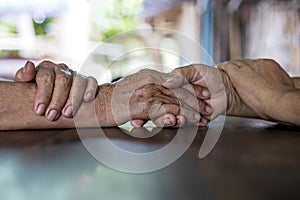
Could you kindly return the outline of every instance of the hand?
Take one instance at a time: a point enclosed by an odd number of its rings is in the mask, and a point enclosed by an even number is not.
[[[273,60],[267,59],[260,59],[256,60],[240,60],[223,63],[217,66],[218,68],[226,73],[242,101],[246,104],[260,117],[264,119],[294,123],[295,119],[299,119],[299,101],[299,95],[295,99],[293,94],[299,94],[299,92],[296,88],[293,81],[286,72],[282,69],[280,65]]]
[[[162,107],[157,107],[155,112],[151,111],[151,117],[146,119],[140,118],[139,115],[132,116],[132,124],[136,127],[142,126],[149,119],[155,119],[154,122],[161,126],[175,126],[177,123],[176,115],[174,115],[174,110],[170,111],[166,104],[175,104],[177,108],[180,107],[180,111],[178,116],[185,116],[187,123],[194,124],[198,124],[200,120],[200,116],[199,113],[208,113],[205,109],[205,103],[193,97],[187,89],[183,88],[178,88],[171,91],[160,85],[163,81],[166,76],[167,75],[153,70],[145,69],[126,77],[120,81],[116,83],[116,87],[114,88],[116,96],[111,98],[114,100],[118,98],[118,95],[121,94],[125,95],[121,104],[125,104],[129,102],[129,98],[134,99],[136,95],[136,99],[143,97],[151,98],[151,96],[159,97],[161,103],[163,103]],[[202,88],[196,87],[197,91],[202,98],[208,98],[201,95]],[[129,105],[135,105],[132,101]],[[148,104],[153,107],[153,103]],[[137,109],[139,113],[141,109]],[[166,111],[162,112],[164,108]]]
[[[208,111],[205,113],[201,113],[206,120],[211,120],[215,118],[226,111],[227,101],[226,89],[223,82],[223,77],[219,70],[215,68],[199,64],[195,65],[192,65],[184,67],[180,67],[172,71],[167,77],[163,84],[166,88],[181,88],[191,84],[193,86],[192,88],[198,87],[202,88],[201,93],[197,92],[194,95],[199,99],[203,99],[203,96],[208,96],[204,94],[209,92],[211,98],[205,100],[206,104],[204,110]]]
[[[37,86],[37,90],[34,107],[37,114],[46,116],[48,120],[53,121],[57,120],[59,117],[61,112],[66,117],[70,118],[74,116],[83,101],[88,102],[92,101],[95,97],[97,92],[97,82],[94,78],[90,77],[85,77],[71,70],[64,64],[55,64],[49,61],[44,61],[35,68],[35,66],[32,62],[28,61],[23,68],[19,69],[15,76],[15,80],[19,82],[27,82],[36,81]]]

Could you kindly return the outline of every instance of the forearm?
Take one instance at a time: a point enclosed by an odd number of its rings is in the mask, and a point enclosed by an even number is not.
[[[294,83],[296,88],[300,89],[300,77],[293,77],[292,79]]]
[[[43,116],[39,116],[35,113],[33,108],[36,91],[36,85],[32,83],[24,84],[25,83],[0,82],[0,94],[1,92],[0,101],[0,130],[29,129],[63,128],[74,128],[75,124],[74,119],[66,118],[62,116],[55,122],[50,122]],[[75,117],[76,123],[76,127],[95,127],[99,125],[106,126],[111,126],[116,125],[112,119],[110,111],[111,111],[110,106],[105,104],[111,102],[109,101],[111,90],[110,86],[99,86],[99,91],[95,101],[88,103],[82,103],[82,104]]]

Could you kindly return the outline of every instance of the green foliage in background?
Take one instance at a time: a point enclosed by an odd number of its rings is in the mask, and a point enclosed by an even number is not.
[[[93,40],[98,41],[105,41],[114,36],[120,33],[129,31],[135,29],[140,23],[141,19],[140,15],[142,8],[142,0],[112,0],[97,6],[96,7],[98,8],[94,8],[94,12],[97,12],[93,20],[92,27],[92,34],[91,36]]]
[[[12,18],[1,18],[0,21],[0,34],[16,34],[17,32],[15,22]]]
[[[36,23],[33,19],[33,23],[36,36],[37,35],[47,35],[48,31],[49,28],[48,28],[51,23],[53,23],[54,19],[55,18],[47,18],[41,23]]]

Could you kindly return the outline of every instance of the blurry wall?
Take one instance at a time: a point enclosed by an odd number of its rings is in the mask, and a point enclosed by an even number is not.
[[[2,0],[0,6],[0,73],[12,74],[15,68],[20,67],[26,59],[31,59],[37,62],[43,59],[48,59],[69,64],[73,69],[78,70],[86,58],[99,44],[104,43],[110,38],[124,32],[144,27],[158,27],[176,31],[203,45],[203,49],[218,63],[227,60],[245,58],[272,58],[279,62],[291,75],[300,75],[300,45],[299,0],[166,0],[113,0],[109,1],[93,0],[30,0],[26,1],[10,0]],[[190,62],[201,62],[201,50],[190,46],[182,38],[176,37],[167,31],[158,33],[153,32],[151,36],[147,35],[141,35],[137,38],[141,42],[171,49],[185,57],[191,58]],[[154,62],[158,64],[166,62],[175,67],[186,63],[173,57],[164,56],[163,52],[158,51],[151,54],[146,54],[142,56],[153,57]],[[112,71],[112,79],[124,75],[124,68],[130,67],[133,63],[143,65],[143,60],[139,56],[130,59],[135,61],[125,63]],[[106,52],[99,52],[108,57],[121,50],[126,40],[122,40],[113,45],[107,45]],[[97,63],[92,63],[97,67]]]
[[[214,57],[216,62],[232,59],[251,58],[270,58],[274,59],[279,63],[292,75],[300,75],[300,30],[299,9],[300,1],[296,0],[288,0],[284,1],[278,0],[243,0],[226,0],[220,1],[214,0],[214,11],[215,15],[214,22]]]

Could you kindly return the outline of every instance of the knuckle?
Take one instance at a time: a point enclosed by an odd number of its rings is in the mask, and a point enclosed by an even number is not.
[[[70,76],[61,74],[62,75],[57,75],[56,80],[57,83],[61,85],[66,87],[69,86],[70,86],[71,78]]]
[[[61,68],[65,70],[69,69],[69,68],[66,64],[62,63],[61,63],[57,65],[56,66]]]
[[[41,75],[37,75],[36,78],[37,83],[40,84],[47,86],[52,85],[53,83],[54,74],[52,72],[48,71],[47,71]]]
[[[90,76],[86,78],[90,81],[91,81],[92,85],[92,86],[97,87],[98,83],[96,79],[93,77]]]
[[[269,64],[278,65],[280,65],[273,59],[263,59],[264,62]]]
[[[139,73],[144,74],[148,74],[152,72],[154,70],[146,69],[142,69],[138,71]]]
[[[83,88],[84,87],[85,88],[87,84],[88,79],[87,81],[87,79],[80,76],[75,76],[73,81],[76,82],[72,84],[75,85],[78,87]]]
[[[226,61],[222,63],[224,64],[222,65],[226,66],[231,64],[231,62],[230,61]]]
[[[54,63],[50,61],[46,60],[42,61],[38,66],[42,67],[46,67],[47,68],[53,65]]]
[[[222,63],[219,65],[219,68],[225,70],[229,67],[231,67],[229,66],[233,64],[232,63],[228,61],[226,61]]]
[[[51,102],[51,105],[50,106],[54,108],[62,108],[65,102],[65,99],[58,97],[54,98]]]
[[[146,77],[145,76],[144,82],[150,85],[155,82],[155,79],[150,75]]]
[[[46,92],[46,93],[41,93],[41,91],[39,91],[38,89],[36,97],[36,102],[42,103],[48,105],[50,102],[52,98],[52,95],[50,93]],[[45,91],[42,91],[43,92]]]

